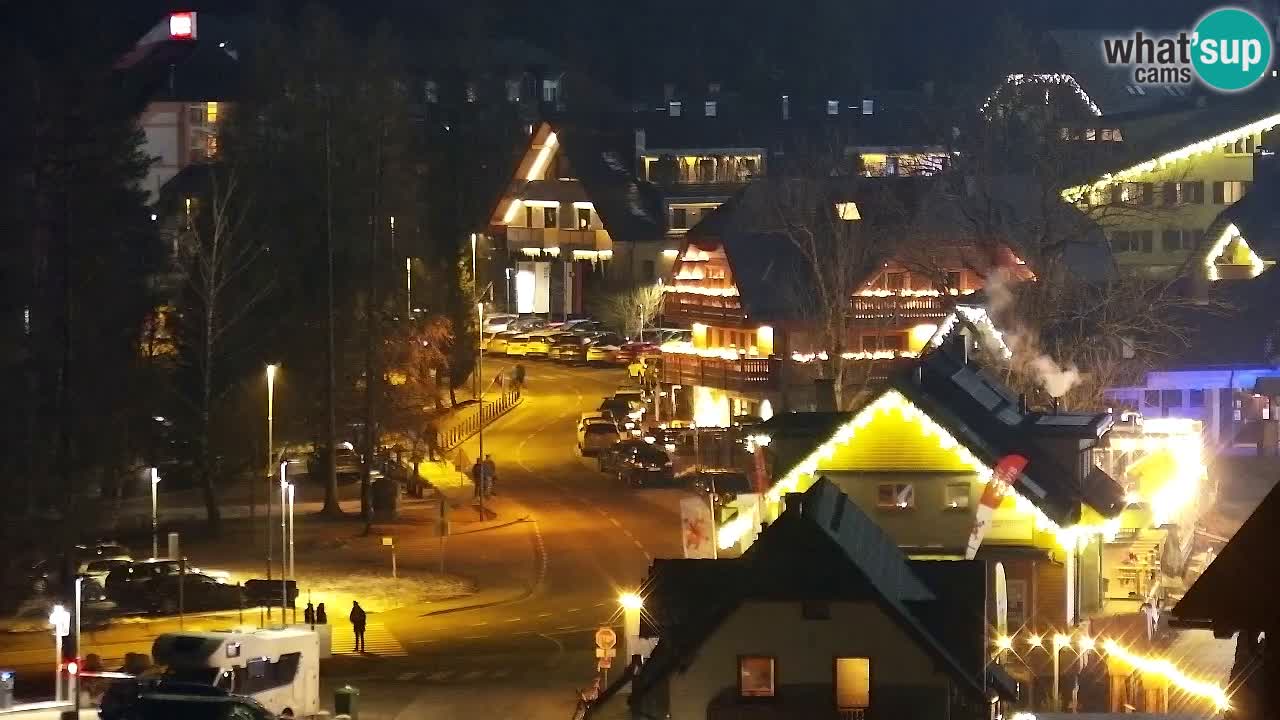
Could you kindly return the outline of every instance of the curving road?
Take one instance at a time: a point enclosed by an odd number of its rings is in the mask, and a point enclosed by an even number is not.
[[[618,624],[617,596],[641,582],[653,557],[679,556],[679,490],[625,488],[596,470],[594,459],[584,459],[576,453],[576,424],[581,412],[593,409],[627,380],[620,370],[568,367],[550,363],[526,362],[527,386],[523,405],[485,430],[484,448],[498,463],[498,512],[529,520],[468,538],[470,551],[489,554],[488,581],[501,584],[506,572],[513,586],[507,599],[489,607],[434,614],[428,605],[387,613],[381,620],[403,650],[403,657],[340,659],[331,665],[330,682],[359,684],[368,699],[363,707],[385,718],[564,717],[573,709],[572,689],[586,685],[594,675],[593,633],[600,624]],[[465,446],[468,457],[476,457],[479,445],[474,439]]]

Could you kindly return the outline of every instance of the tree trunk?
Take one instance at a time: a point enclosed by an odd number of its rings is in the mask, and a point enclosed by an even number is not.
[[[216,317],[213,302],[216,295],[210,294],[206,296],[202,375],[201,418],[199,458],[201,485],[206,509],[208,529],[215,535],[220,531],[220,510],[217,502],[211,465],[210,449],[213,347]],[[217,280],[217,274],[212,274],[211,279]]]
[[[334,268],[334,248],[332,210],[332,185],[330,116],[333,107],[329,106],[326,118],[325,132],[326,222],[326,249],[327,259],[326,290],[326,345],[325,350],[326,368],[325,383],[326,427],[325,497],[322,514],[333,516],[341,515],[342,511],[337,499],[336,454],[337,433],[336,422],[336,386]]]
[[[380,208],[379,186],[381,179],[381,158],[382,144],[380,134],[375,143],[374,156],[374,174],[370,198],[370,220],[365,318],[366,322],[365,354],[365,456],[362,470],[361,489],[361,511],[365,526],[364,534],[370,533],[372,523],[371,470],[376,457],[378,435],[375,408],[378,376],[377,357],[377,281],[376,276],[377,232],[380,222],[379,214]]]

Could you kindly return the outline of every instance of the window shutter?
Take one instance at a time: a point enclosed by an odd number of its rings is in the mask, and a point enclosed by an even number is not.
[[[1140,183],[1142,195],[1141,204],[1144,205],[1152,205],[1154,197],[1154,183]]]
[[[1191,202],[1198,204],[1204,204],[1204,185],[1203,181],[1196,181],[1190,184],[1191,190]]]
[[[1213,204],[1224,204],[1224,181],[1213,181]]]

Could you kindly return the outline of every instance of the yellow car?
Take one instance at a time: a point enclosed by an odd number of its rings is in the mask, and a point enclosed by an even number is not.
[[[527,348],[530,338],[526,335],[516,335],[507,339],[504,351],[507,356],[523,356],[527,355]]]
[[[489,338],[485,346],[485,352],[495,354],[504,354],[509,340],[516,335],[516,333],[506,332],[501,332],[493,335]]]
[[[528,334],[525,346],[525,355],[533,357],[548,357],[555,339],[554,337],[555,333],[543,331]]]

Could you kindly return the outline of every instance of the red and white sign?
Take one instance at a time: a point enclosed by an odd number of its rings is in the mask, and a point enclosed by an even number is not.
[[[169,35],[170,39],[181,40],[192,40],[196,38],[196,13],[192,12],[176,12],[169,15]]]
[[[966,559],[973,559],[992,523],[992,516],[1003,500],[1013,489],[1013,484],[1028,462],[1022,455],[1011,454],[1001,458],[984,489],[975,516],[975,522],[968,541],[966,552]]]
[[[609,627],[600,627],[595,634],[595,642],[597,647],[606,650],[614,648],[617,640],[615,631]]]

